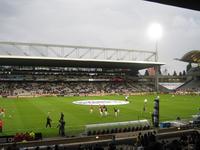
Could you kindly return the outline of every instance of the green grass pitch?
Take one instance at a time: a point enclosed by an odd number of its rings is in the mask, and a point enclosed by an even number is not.
[[[153,110],[154,101],[155,95],[145,95],[141,96],[129,96],[130,103],[126,105],[114,106],[108,106],[108,110],[109,114],[107,117],[101,117],[99,113],[98,106],[94,106],[94,112],[90,115],[90,106],[78,105],[71,103],[76,100],[93,99],[120,100],[124,100],[124,96],[103,96],[81,97],[49,97],[27,98],[9,99],[11,98],[0,98],[0,107],[6,109],[5,116],[3,119],[4,123],[3,133],[0,133],[0,135],[10,135],[21,132],[31,131],[38,132],[42,132],[43,136],[47,137],[58,136],[58,128],[56,128],[58,121],[60,117],[60,113],[63,112],[65,116],[66,126],[66,133],[69,135],[74,135],[84,131],[85,124],[103,123],[108,122],[115,122],[135,120],[142,119],[147,119],[151,120],[151,116],[150,114]],[[191,118],[191,115],[197,114],[199,112],[200,104],[200,96],[177,96],[173,97],[170,95],[160,95],[160,121],[175,120],[178,115],[181,118]],[[53,128],[45,128],[46,120],[49,111],[50,112],[50,116],[53,120],[52,124]],[[120,109],[120,115],[117,117],[114,116],[113,108],[116,107]],[[149,99],[148,100],[147,105],[147,111],[144,113],[142,113],[145,98]]]

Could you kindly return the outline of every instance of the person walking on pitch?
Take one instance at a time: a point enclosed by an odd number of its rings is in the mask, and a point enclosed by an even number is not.
[[[48,125],[51,129],[51,124],[52,120],[49,115],[48,117],[47,115],[46,126],[47,129]]]

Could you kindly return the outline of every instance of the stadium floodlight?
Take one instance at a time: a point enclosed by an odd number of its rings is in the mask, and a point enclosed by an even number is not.
[[[158,23],[153,23],[149,26],[148,30],[148,34],[150,38],[157,41],[158,40],[162,37],[162,28],[160,24]]]
[[[148,34],[149,36],[153,41],[154,39],[156,43],[155,48],[155,61],[158,61],[158,40],[161,38],[162,34],[162,28],[160,24],[158,23],[153,23],[149,26],[148,30]],[[156,72],[155,77],[155,86],[157,92],[159,90],[158,83],[158,66],[155,67]]]
[[[148,28],[148,33],[149,37],[153,40],[155,40],[156,44],[155,50],[156,52],[156,58],[155,58],[157,62],[158,60],[158,49],[157,51],[158,47],[157,49],[158,45],[158,41],[162,36],[162,26],[158,23],[152,23]]]

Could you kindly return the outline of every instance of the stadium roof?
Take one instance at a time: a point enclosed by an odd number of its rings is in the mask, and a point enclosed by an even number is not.
[[[178,60],[186,62],[195,63],[200,63],[200,50],[193,50],[187,53],[180,59],[178,59]]]
[[[169,5],[173,6],[180,7],[184,8],[189,9],[200,11],[200,4],[198,0],[197,1],[193,0],[145,0],[147,1],[154,2],[162,4]]]
[[[66,67],[75,67],[94,68],[122,68],[130,69],[139,70],[155,66],[159,65],[163,65],[165,64],[160,62],[140,61],[125,61],[119,60],[121,61],[113,60],[104,60],[84,59],[72,59],[66,58],[46,57],[40,57],[20,56],[6,56],[0,55],[0,65],[17,66],[43,66]]]

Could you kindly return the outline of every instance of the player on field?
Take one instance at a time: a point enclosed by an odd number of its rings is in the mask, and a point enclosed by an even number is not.
[[[116,118],[118,115],[118,109],[114,108],[114,113]]]
[[[65,122],[66,121],[62,120],[60,128],[61,130],[61,136],[65,136]]]
[[[63,112],[61,112],[60,121],[64,120],[64,116]]]
[[[90,109],[90,113],[93,113],[93,106],[91,104]]]
[[[145,106],[147,103],[147,99],[145,99],[144,102]]]
[[[108,114],[108,110],[106,106],[104,108],[104,113],[106,117]]]
[[[51,116],[48,116],[46,122],[46,128],[49,126],[51,129],[51,125],[52,119],[49,117]]]
[[[103,108],[100,104],[99,109],[100,115],[103,116]]]
[[[2,109],[3,117],[5,117],[5,108]]]
[[[121,109],[117,109],[117,114],[119,117],[120,110]]]
[[[146,106],[144,104],[143,108],[143,112],[146,112]]]
[[[5,117],[5,109],[4,108],[0,108],[0,116]]]
[[[58,132],[60,136],[61,134],[61,121],[59,120],[57,127],[59,129]]]
[[[128,97],[130,96],[126,95],[125,97],[125,101],[128,101]]]
[[[144,101],[143,112],[146,112],[147,100],[146,98]]]

